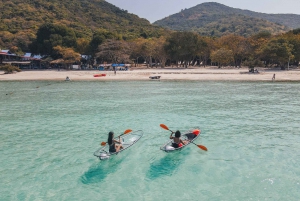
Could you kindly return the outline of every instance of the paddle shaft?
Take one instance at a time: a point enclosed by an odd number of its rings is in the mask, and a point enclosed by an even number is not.
[[[116,138],[122,137],[121,136],[129,133],[133,131],[130,129],[126,129],[128,130],[125,130],[123,134],[122,134],[117,137]],[[107,143],[108,142],[103,142],[102,141],[101,146],[105,146]],[[121,143],[121,142],[120,141],[120,143]]]

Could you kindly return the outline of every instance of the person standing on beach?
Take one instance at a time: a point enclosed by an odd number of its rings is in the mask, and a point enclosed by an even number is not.
[[[273,74],[272,81],[276,80],[275,79],[275,74]]]

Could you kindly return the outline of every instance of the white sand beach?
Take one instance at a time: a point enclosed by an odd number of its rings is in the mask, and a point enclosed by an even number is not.
[[[125,80],[151,80],[149,76],[161,76],[159,80],[186,80],[211,81],[215,80],[224,81],[272,81],[273,74],[275,74],[275,81],[300,81],[300,69],[282,70],[258,68],[259,73],[249,73],[248,68],[220,68],[215,67],[181,68],[175,68],[132,68],[127,71],[117,71],[115,76],[113,71],[83,70],[28,70],[12,74],[5,74],[0,71],[0,81],[10,81],[17,80],[15,81],[38,80],[64,80],[68,76],[73,81],[87,80],[100,81]],[[94,77],[95,74],[106,74],[106,77]]]

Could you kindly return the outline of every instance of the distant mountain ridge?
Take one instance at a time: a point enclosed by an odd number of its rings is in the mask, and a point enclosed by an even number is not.
[[[212,2],[208,3],[204,3],[188,9],[185,9],[180,12],[155,22],[153,24],[174,30],[185,31],[195,31],[203,35],[219,36],[231,33],[247,36],[260,32],[265,31],[271,32],[273,34],[282,33],[292,29],[300,27],[300,15],[290,14],[268,14],[233,8],[217,3]]]
[[[255,12],[254,11],[231,8],[235,10],[235,12],[240,14],[243,15],[260,19],[268,20],[268,21],[280,24],[288,27],[293,29],[300,28],[300,15],[294,14],[270,14]]]

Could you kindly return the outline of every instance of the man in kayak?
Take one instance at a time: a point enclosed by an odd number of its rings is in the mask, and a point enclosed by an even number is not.
[[[187,141],[182,141],[184,140],[180,139],[181,135],[181,133],[178,129],[175,133],[175,137],[172,136],[174,132],[171,133],[170,138],[170,139],[174,139],[173,140],[172,146],[175,148],[177,148],[181,147],[187,143]]]
[[[110,131],[112,132],[109,132],[108,139],[108,141],[107,141],[109,145],[109,152],[113,153],[115,152],[119,152],[119,150],[123,148],[122,144],[121,143],[120,137],[119,135],[119,140],[114,140],[114,132]],[[117,143],[119,144],[116,144]]]

